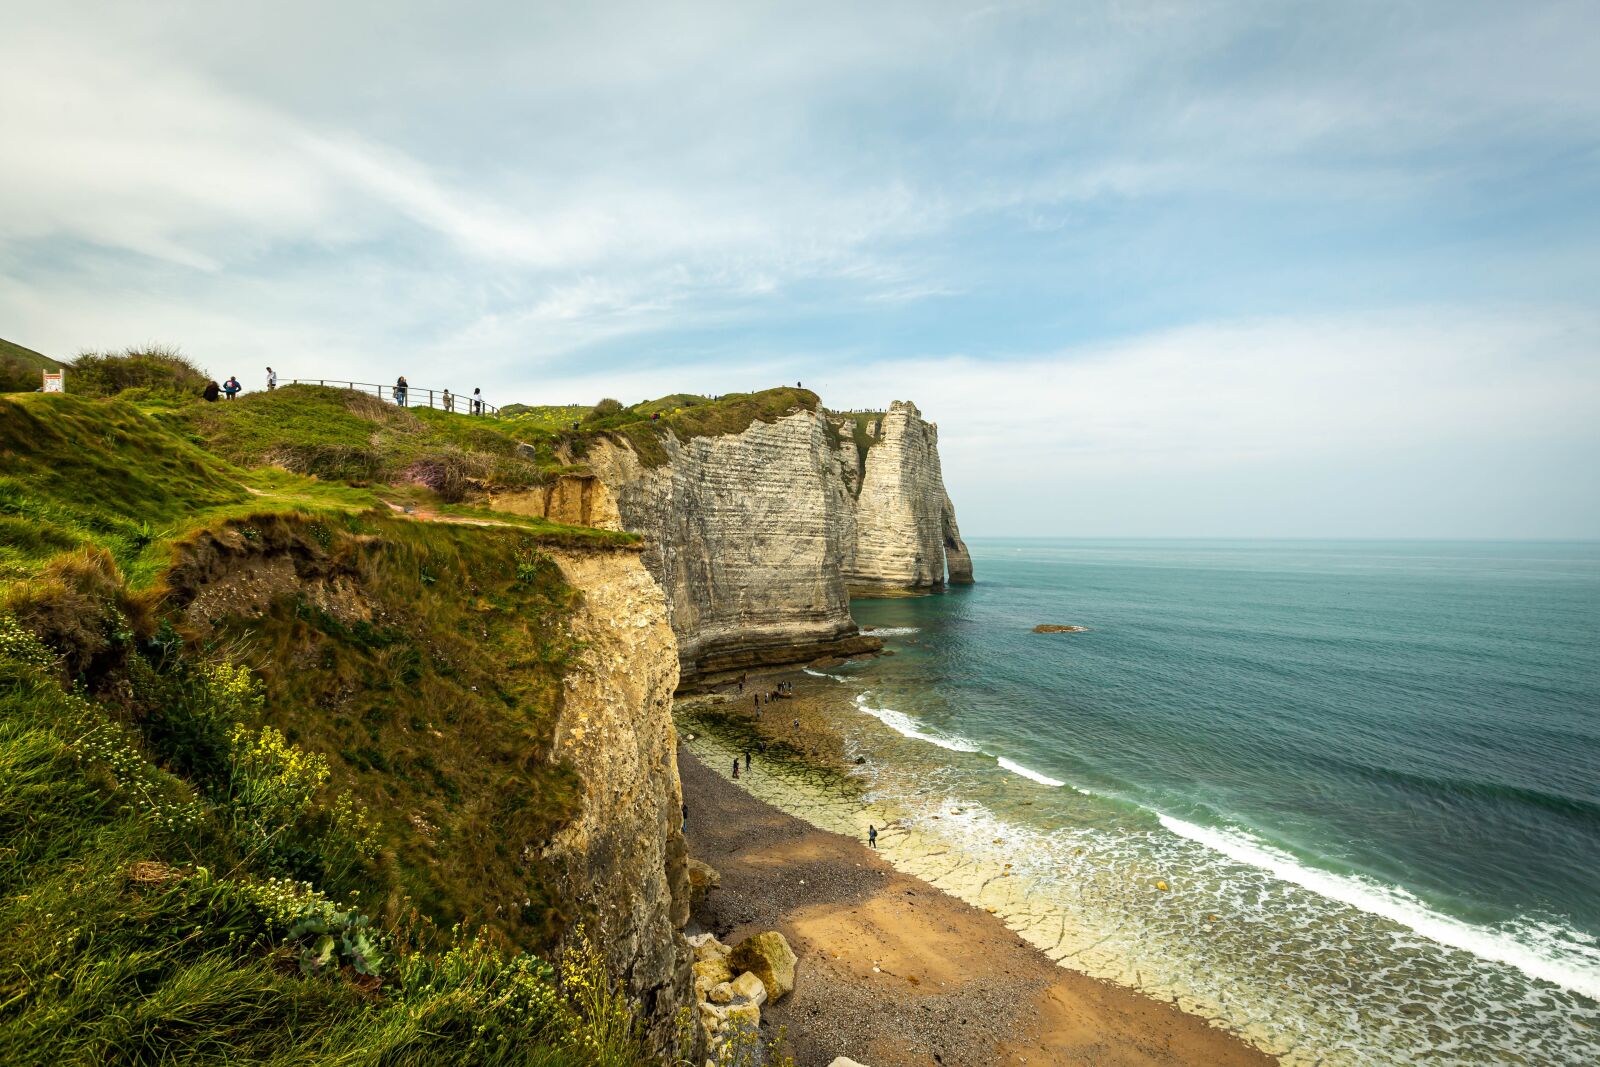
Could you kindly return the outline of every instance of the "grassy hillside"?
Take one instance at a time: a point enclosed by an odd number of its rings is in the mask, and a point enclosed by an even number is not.
[[[34,391],[41,386],[41,372],[45,370],[56,371],[63,367],[60,362],[43,354],[0,338],[0,392],[17,392]]]
[[[422,922],[376,922],[365,906],[369,888],[384,888],[385,872],[361,803],[329,790],[326,764],[269,728],[232,724],[253,719],[262,701],[248,674],[221,664],[142,654],[127,677],[129,701],[152,715],[129,725],[107,705],[61,687],[57,656],[8,616],[0,615],[0,904],[0,1061],[10,1065],[144,1064],[407,1065],[459,1064],[628,1065],[647,1062],[632,1032],[629,1004],[613,994],[593,955],[574,951],[555,968],[487,933],[436,935]]]
[[[301,403],[286,391],[209,406],[28,394],[0,397],[0,822],[0,1063],[644,1063],[628,1007],[587,954],[550,966],[539,958],[574,918],[546,887],[536,855],[577,804],[573,771],[547,759],[572,645],[565,624],[576,597],[545,552],[551,544],[625,548],[631,537],[505,516],[489,527],[412,521],[382,504],[398,498],[464,516],[406,473],[420,460],[458,450],[474,462],[513,458],[514,441],[476,419],[354,409],[344,395],[318,390]],[[361,486],[265,467],[278,440],[292,447],[370,449],[380,476]]]

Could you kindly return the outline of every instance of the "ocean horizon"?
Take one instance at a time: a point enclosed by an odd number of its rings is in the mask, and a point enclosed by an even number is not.
[[[1600,895],[1593,886],[1600,828],[1600,543],[1577,541],[1296,540],[985,538],[970,541],[979,584],[923,598],[855,600],[856,619],[885,639],[890,655],[807,672],[845,746],[858,795],[814,790],[781,776],[747,786],[829,828],[855,832],[875,818],[893,862],[993,911],[1061,963],[1181,1004],[1293,1063],[1591,1063],[1600,1058]],[[1036,624],[1083,625],[1083,633],[1033,634]]]

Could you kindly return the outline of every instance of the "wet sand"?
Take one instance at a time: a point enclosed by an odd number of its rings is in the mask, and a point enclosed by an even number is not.
[[[719,870],[722,882],[692,919],[692,930],[710,930],[726,942],[769,928],[784,932],[799,958],[796,990],[763,1013],[772,1027],[787,1027],[789,1049],[799,1067],[824,1067],[841,1054],[877,1067],[982,1067],[989,1064],[1158,1065],[1266,1065],[1273,1059],[1176,1007],[1059,967],[998,919],[895,869],[861,842],[814,827],[757,799],[680,749],[690,854]]]

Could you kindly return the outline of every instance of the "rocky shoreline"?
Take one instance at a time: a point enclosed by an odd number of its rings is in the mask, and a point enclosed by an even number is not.
[[[980,1067],[987,1064],[1271,1064],[1272,1058],[1176,1007],[1057,966],[993,916],[896,869],[859,841],[814,827],[760,800],[680,747],[679,763],[688,815],[687,838],[691,855],[716,869],[718,884],[696,895],[689,931],[732,945],[769,930],[781,934],[798,958],[793,988],[780,1002],[769,1000],[760,1012],[766,1038],[783,1029],[798,1067],[826,1067],[842,1055],[873,1067]],[[768,753],[813,761],[825,775],[849,766],[836,739],[799,700],[776,702],[760,719],[735,712],[737,694],[727,694],[723,727],[746,723],[745,739],[768,740]],[[753,773],[763,773],[759,755]]]

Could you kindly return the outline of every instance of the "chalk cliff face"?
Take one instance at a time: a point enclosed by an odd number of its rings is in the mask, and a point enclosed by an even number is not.
[[[552,757],[570,760],[584,789],[580,813],[547,846],[541,859],[559,871],[568,895],[590,919],[589,936],[640,1006],[653,1045],[669,1048],[677,1009],[688,1002],[690,951],[680,931],[689,914],[689,889],[671,700],[678,682],[678,661],[659,586],[633,553],[551,552],[567,582],[583,596],[570,624],[585,649],[565,677],[566,688]]]
[[[845,554],[842,565],[845,582],[859,595],[940,589],[946,584],[947,565],[950,582],[971,582],[971,563],[956,525],[953,506],[944,488],[937,444],[937,426],[923,420],[914,403],[897,401],[867,431],[875,439],[865,454],[856,508],[854,550]]]
[[[807,410],[770,423],[756,422],[741,433],[683,441],[664,433],[667,462],[648,468],[628,446],[603,440],[591,446],[586,458],[612,496],[623,527],[648,535],[644,563],[664,589],[686,682],[763,665],[873,650],[878,643],[860,635],[848,611],[848,595],[839,565],[854,536],[854,502],[839,472],[840,459],[822,419]]]
[[[566,476],[542,491],[494,498],[495,507],[566,521],[622,528],[647,536],[644,564],[661,585],[678,644],[683,684],[692,687],[751,668],[876,650],[878,641],[860,633],[849,612],[849,596],[925,592],[972,579],[971,567],[941,475],[936,430],[910,402],[895,402],[883,416],[867,420],[865,441],[854,436],[856,417],[800,408],[772,422],[755,421],[741,432],[681,441],[664,427],[660,435],[666,461],[651,465],[623,440],[597,438],[582,457],[594,476]]]

